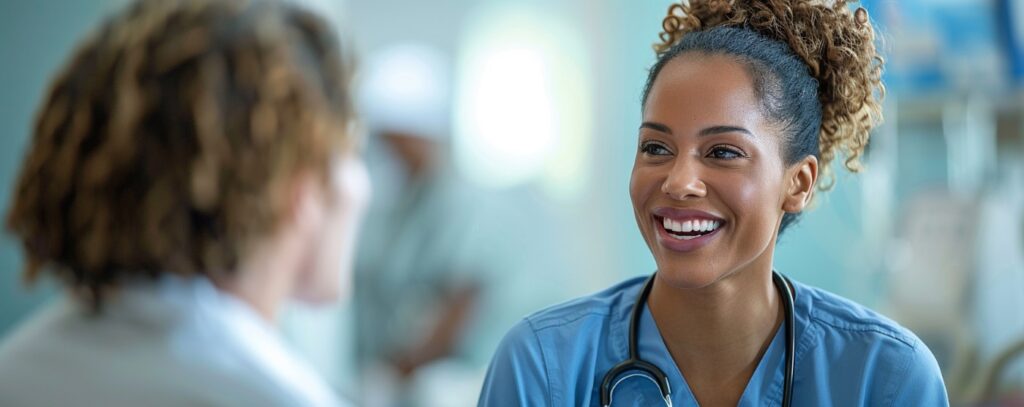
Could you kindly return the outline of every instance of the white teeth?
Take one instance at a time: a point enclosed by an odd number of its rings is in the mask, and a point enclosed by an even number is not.
[[[683,224],[686,222],[681,222],[677,221],[667,218],[663,218],[663,225],[665,229],[671,231],[675,232],[680,233],[684,232]]]
[[[677,233],[683,233],[698,232],[704,234],[716,230],[721,224],[721,222],[716,220],[692,220],[679,221],[667,218],[663,218],[663,225],[666,230]],[[698,236],[682,236],[683,239],[691,239]]]

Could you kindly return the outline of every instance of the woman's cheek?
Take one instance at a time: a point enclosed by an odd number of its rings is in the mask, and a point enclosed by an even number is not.
[[[657,181],[657,176],[652,169],[643,168],[639,168],[634,170],[631,176],[629,187],[631,200],[637,213],[644,212],[646,203],[660,190],[660,185]]]
[[[736,177],[725,192],[733,196],[725,200],[732,203],[731,205],[742,229],[746,229],[753,235],[745,237],[753,242],[757,241],[768,240],[772,237],[775,224],[779,215],[778,198],[779,198],[777,180],[754,176],[752,177]]]

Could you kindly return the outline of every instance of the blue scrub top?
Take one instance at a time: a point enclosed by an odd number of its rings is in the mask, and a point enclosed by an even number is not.
[[[930,350],[912,333],[891,320],[855,303],[822,290],[794,282],[796,334],[795,368],[793,406],[949,406],[947,395],[939,368]],[[511,329],[500,345],[491,363],[479,400],[479,406],[598,406],[600,402],[600,384],[606,372],[628,356],[628,328],[631,309],[647,277],[639,277],[626,281],[601,292],[546,309],[527,317]],[[739,406],[781,406],[785,347],[784,329],[779,329],[753,374],[739,402]],[[639,328],[638,343],[640,358],[657,366],[669,376],[673,406],[698,406],[696,400],[667,350],[651,314],[645,306]],[[656,406],[665,404],[656,385],[644,377],[635,376],[623,380],[613,394],[612,406]]]

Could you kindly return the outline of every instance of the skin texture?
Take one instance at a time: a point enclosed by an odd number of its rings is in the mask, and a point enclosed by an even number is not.
[[[687,53],[669,62],[656,79],[643,112],[643,123],[639,129],[638,149],[630,184],[630,192],[638,225],[656,261],[659,270],[648,304],[670,353],[702,406],[736,405],[782,318],[781,306],[770,276],[778,229],[784,212],[799,212],[810,202],[818,172],[817,161],[812,155],[787,166],[784,162],[785,137],[763,113],[746,66],[730,56]],[[661,222],[653,213],[658,208],[699,210],[725,222],[707,243],[693,250],[679,251],[665,245]]]
[[[302,173],[280,186],[287,214],[273,234],[255,243],[240,263],[240,270],[233,278],[215,282],[223,289],[251,305],[267,320],[273,321],[284,303],[290,299],[312,304],[331,302],[348,293],[357,232],[370,197],[370,185],[365,166],[357,156],[347,156],[333,163],[330,182],[325,183],[312,173]]]

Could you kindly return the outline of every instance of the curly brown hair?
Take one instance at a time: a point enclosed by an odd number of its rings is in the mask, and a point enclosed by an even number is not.
[[[821,114],[819,141],[821,167],[827,175],[831,161],[841,154],[846,157],[845,167],[854,173],[861,169],[860,157],[868,142],[870,133],[882,120],[881,102],[886,92],[881,80],[883,60],[876,50],[874,31],[864,7],[852,11],[845,0],[690,0],[671,5],[662,23],[662,30],[654,47],[659,56],[680,42],[687,34],[719,27],[732,27],[750,30],[783,43],[804,62],[812,77],[817,80]],[[832,182],[818,184],[821,189],[828,189]]]
[[[126,279],[170,273],[185,275],[230,274],[253,241],[272,232],[282,217],[278,186],[301,172],[315,172],[326,184],[331,159],[351,142],[347,124],[352,116],[348,90],[350,70],[332,29],[313,13],[282,3],[254,0],[143,0],[106,21],[74,54],[53,81],[36,118],[32,140],[16,183],[6,227],[21,240],[25,255],[24,279],[31,283],[46,269],[98,309],[106,294]]]

